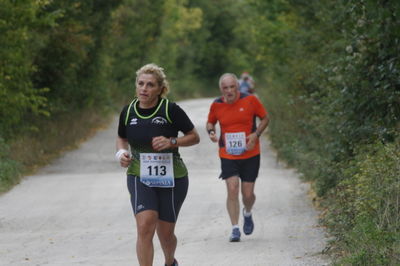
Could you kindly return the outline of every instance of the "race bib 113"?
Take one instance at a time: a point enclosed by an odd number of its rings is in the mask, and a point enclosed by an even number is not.
[[[174,187],[173,161],[173,157],[172,153],[140,153],[140,181],[146,185],[152,187]]]

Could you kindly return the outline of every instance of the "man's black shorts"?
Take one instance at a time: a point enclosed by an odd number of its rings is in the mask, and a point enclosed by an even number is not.
[[[128,189],[130,193],[132,207],[135,215],[140,212],[146,210],[153,210],[158,212],[159,218],[161,220],[173,223],[177,221],[178,214],[185,199],[188,189],[188,177],[176,178],[174,181],[176,187],[170,188],[148,187],[140,181],[139,177],[131,175],[127,175],[127,181]]]
[[[234,176],[239,176],[242,182],[255,182],[259,172],[260,164],[260,155],[256,155],[256,156],[245,159],[232,160],[223,158],[221,158],[221,171],[220,178],[225,179]]]

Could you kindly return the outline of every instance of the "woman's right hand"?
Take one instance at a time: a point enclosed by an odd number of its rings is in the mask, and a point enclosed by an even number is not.
[[[116,156],[119,161],[121,166],[125,168],[127,168],[130,164],[132,160],[131,156],[128,150],[122,149],[120,149],[116,154]]]
[[[121,156],[120,161],[120,165],[125,168],[127,168],[130,164],[132,160],[131,156],[127,153],[125,153]]]

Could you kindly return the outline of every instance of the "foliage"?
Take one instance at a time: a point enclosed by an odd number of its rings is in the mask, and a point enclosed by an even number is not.
[[[326,203],[331,232],[335,235],[338,254],[344,256],[342,263],[384,265],[397,264],[399,259],[398,234],[398,210],[399,176],[398,161],[393,162],[398,144],[399,118],[400,114],[399,46],[400,35],[399,24],[400,5],[398,1],[312,1],[291,0],[287,1],[252,1],[256,9],[256,20],[269,21],[256,29],[255,39],[264,50],[260,50],[262,59],[266,62],[265,79],[270,85],[263,93],[272,118],[270,132],[273,144],[278,149],[279,155],[302,172],[307,179],[314,180],[314,187],[320,197],[329,198]]]
[[[52,15],[38,17],[37,14],[47,5],[46,1],[20,1],[18,4],[13,1],[1,1],[0,6],[0,30],[2,33],[0,36],[0,121],[0,136],[7,136],[11,134],[14,127],[23,123],[24,116],[28,113],[32,116],[45,115],[49,115],[46,108],[47,100],[45,94],[47,90],[46,87],[34,87],[31,80],[31,75],[35,72],[35,68],[32,64],[32,56],[36,51],[32,44],[37,40],[34,31],[35,28],[50,24],[54,21]]]
[[[113,80],[114,94],[133,95],[135,72],[139,67],[146,63],[153,62],[163,67],[172,86],[171,97],[176,99],[207,94],[215,95],[219,76],[223,73],[229,71],[238,73],[252,65],[247,59],[246,52],[248,48],[241,39],[235,37],[241,17],[247,16],[241,10],[246,4],[231,0],[226,0],[214,2],[191,0],[180,0],[156,1],[150,5],[136,0],[125,0],[118,10],[113,14],[116,37],[112,42],[111,64]]]
[[[110,29],[110,23],[111,11],[121,2],[116,0],[88,1],[73,1],[63,0],[59,1],[52,1],[42,13],[59,13],[55,25],[40,32],[45,36],[46,42],[37,53],[34,62],[38,70],[33,79],[36,86],[40,87],[44,86],[50,88],[48,95],[51,113],[64,112],[69,109],[78,109],[87,108],[101,104],[108,104],[109,94],[105,78],[107,71],[105,54],[106,36]]]
[[[9,159],[9,148],[7,144],[5,143],[4,139],[0,138],[0,170],[1,168],[0,175],[0,193],[3,192],[10,187],[18,182],[20,178],[19,164],[15,160]]]
[[[7,0],[1,2],[0,7],[1,16],[0,27],[2,31],[0,55],[0,96],[2,100],[0,104],[0,135],[7,138],[12,137],[21,132],[38,129],[35,125],[35,121],[73,109],[86,108],[98,103],[107,103],[109,99],[106,84],[104,79],[107,72],[103,65],[105,37],[109,27],[110,12],[120,1],[74,1],[71,5],[71,1],[13,1]]]
[[[191,95],[187,88],[183,87],[181,84],[185,82],[186,78],[192,76],[193,67],[193,63],[191,62],[193,50],[189,49],[193,42],[190,38],[190,34],[200,28],[202,23],[202,10],[198,8],[191,8],[187,7],[187,1],[168,0],[164,1],[163,10],[163,15],[161,21],[161,30],[157,40],[156,46],[154,50],[150,52],[150,60],[164,67],[168,72],[168,78],[174,87],[174,94],[184,96]]]
[[[68,121],[74,120],[73,115],[80,111],[96,106],[96,112],[103,114],[111,104],[109,91],[106,80],[108,73],[105,50],[108,43],[107,38],[110,26],[110,13],[121,1],[78,1],[25,0],[19,1],[4,0],[0,4],[0,28],[2,33],[0,40],[0,137],[5,143],[1,142],[1,162],[0,166],[1,180],[0,189],[3,190],[18,182],[20,173],[26,166],[19,157],[11,159],[13,155],[29,149],[20,145],[20,150],[13,150],[12,155],[6,147],[34,136],[45,137],[48,129],[42,126],[62,118],[69,114]],[[65,139],[59,138],[63,132],[59,132],[54,138],[58,143],[57,148],[62,149],[70,143]],[[39,158],[48,156],[42,153],[43,148],[39,148],[33,151],[35,157]],[[46,139],[49,143],[54,139]],[[86,121],[89,126],[91,121]]]
[[[109,81],[112,91],[113,97],[118,99],[123,98],[122,101],[129,102],[134,95],[134,83],[136,70],[149,61],[149,57],[148,53],[155,49],[157,37],[160,33],[162,13],[162,5],[163,1],[150,1],[124,0],[120,6],[112,13],[112,29],[113,37],[110,41],[108,55],[110,70],[110,77]]]
[[[345,245],[351,254],[345,261],[357,264],[384,265],[394,265],[400,263],[400,248],[398,244],[400,239],[400,165],[400,142],[398,139],[395,143],[385,144],[379,142],[362,147],[357,153],[351,167],[346,170],[347,178],[340,182],[335,190],[331,192],[336,201],[331,207],[331,212],[326,218],[326,222],[336,229],[335,234],[340,240],[340,245]]]

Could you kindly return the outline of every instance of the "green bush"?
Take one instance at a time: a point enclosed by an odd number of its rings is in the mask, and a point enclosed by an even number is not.
[[[272,118],[269,130],[273,144],[281,158],[300,171],[306,179],[311,180],[318,195],[324,200],[327,216],[325,220],[336,239],[334,243],[339,255],[346,258],[339,263],[358,265],[399,265],[399,182],[398,139],[400,111],[400,84],[399,80],[400,66],[399,56],[400,52],[400,2],[395,0],[381,1],[368,0],[358,1],[301,0],[271,1],[253,0],[255,16],[252,16],[258,50],[258,60],[269,86],[263,96]]]
[[[327,222],[339,238],[339,247],[350,252],[343,260],[343,262],[350,262],[355,265],[394,265],[400,263],[400,248],[399,244],[400,234],[400,141],[393,143],[384,144],[380,142],[365,146],[357,152],[352,165],[343,172],[348,175],[340,182],[332,194],[335,198],[330,215],[327,216]]]
[[[47,90],[44,86],[35,88],[32,83],[31,76],[35,73],[36,69],[33,63],[33,58],[37,51],[37,37],[36,30],[52,23],[51,14],[39,16],[40,10],[46,6],[46,1],[13,1],[5,0],[0,2],[0,30],[2,33],[0,39],[0,135],[5,138],[10,136],[17,131],[16,128],[20,128],[27,124],[25,117],[34,117],[48,114],[47,109],[47,100],[45,96]]]
[[[19,163],[9,158],[9,148],[2,138],[0,138],[0,192],[4,192],[5,191],[13,185],[15,185],[20,179]]]
[[[63,0],[57,1],[31,1],[25,0],[17,1],[5,0],[0,2],[0,72],[0,138],[2,138],[0,145],[1,156],[0,165],[0,190],[5,190],[19,181],[19,166],[25,165],[21,158],[15,157],[19,164],[9,158],[17,153],[15,148],[10,155],[7,146],[11,146],[18,142],[23,143],[23,139],[31,137],[36,134],[44,136],[44,129],[39,126],[61,118],[69,114],[68,121],[76,120],[71,111],[84,113],[85,109],[93,110],[96,106],[96,112],[100,113],[108,109],[111,104],[110,97],[111,93],[106,81],[108,68],[105,51],[110,27],[111,11],[122,2],[115,0],[111,1],[107,0],[91,1],[84,0],[70,1]],[[36,158],[40,159],[42,146],[35,151]],[[21,147],[18,152],[24,153],[26,147]]]

